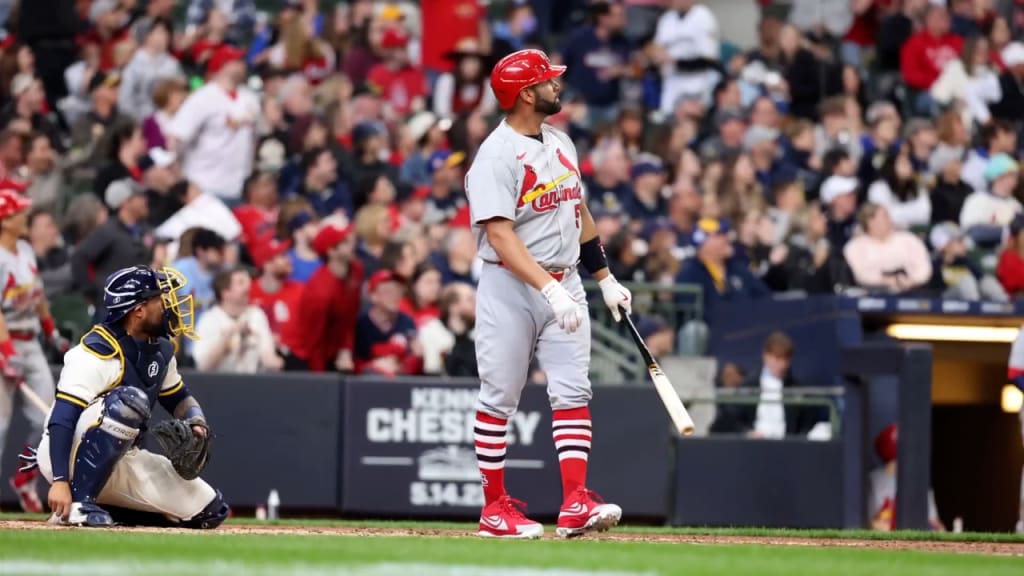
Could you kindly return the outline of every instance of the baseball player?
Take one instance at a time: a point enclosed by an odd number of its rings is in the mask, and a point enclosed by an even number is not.
[[[0,452],[3,448],[17,391],[20,386],[27,386],[47,405],[52,403],[54,396],[54,384],[48,361],[38,338],[41,331],[58,349],[66,349],[66,344],[57,331],[46,301],[33,249],[29,243],[22,239],[27,230],[29,199],[11,190],[0,190],[0,281],[3,290],[0,302],[0,371],[3,381],[0,385]],[[42,505],[37,494],[37,474],[33,471],[18,472],[10,481],[19,498],[22,508],[29,512],[42,512]],[[45,414],[36,407],[27,402],[22,402],[22,411],[31,426],[28,444],[35,445],[42,431]]]
[[[549,398],[553,411],[553,438],[559,458],[564,497],[555,533],[566,538],[616,526],[622,514],[619,506],[604,503],[586,487],[587,462],[591,444],[589,361],[590,353],[590,327],[586,299],[577,267],[581,265],[599,281],[604,300],[619,321],[619,306],[631,310],[631,294],[609,273],[606,258],[585,200],[576,148],[565,134],[543,123],[545,118],[560,111],[561,76],[566,67],[552,65],[543,51],[525,49],[506,56],[493,68],[490,85],[507,116],[483,143],[465,179],[473,226],[483,264],[477,296],[476,352],[481,382],[475,425],[475,445],[485,496],[479,531],[480,536],[508,538],[538,538],[544,527],[524,517],[523,504],[507,495],[504,484],[507,422],[517,408],[532,359],[536,357],[547,376]]]
[[[1008,366],[1008,379],[1014,384],[1024,393],[1024,328],[1018,334],[1012,346]],[[1019,517],[1016,527],[1016,532],[1024,534],[1024,469],[1022,469],[1019,508]],[[1024,435],[1024,410],[1021,410],[1020,415],[1022,430],[1022,435]]]
[[[57,387],[56,399],[38,450],[38,467],[51,486],[48,497],[54,517],[74,526],[109,526],[118,523],[209,529],[217,527],[230,512],[220,493],[200,478],[183,479],[168,459],[136,446],[157,401],[197,437],[208,437],[205,415],[178,373],[171,338],[182,336],[194,338],[192,297],[177,297],[185,281],[178,271],[168,268],[154,270],[144,265],[117,270],[108,277],[104,290],[105,320],[93,327],[67,355]]]

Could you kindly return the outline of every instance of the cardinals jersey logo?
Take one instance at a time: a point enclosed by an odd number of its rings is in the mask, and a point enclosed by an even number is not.
[[[556,209],[561,202],[569,200],[578,200],[582,196],[579,183],[581,181],[578,170],[559,148],[556,152],[559,163],[568,171],[547,183],[538,184],[539,177],[535,169],[530,165],[524,165],[524,173],[518,205],[523,206],[532,203],[535,211],[542,212]],[[577,184],[571,188],[563,187],[559,184],[574,176],[577,180]]]

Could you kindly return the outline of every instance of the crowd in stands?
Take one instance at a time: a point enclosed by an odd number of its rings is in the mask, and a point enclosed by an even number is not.
[[[197,303],[200,341],[182,348],[183,361],[205,370],[250,372],[285,369],[384,374],[473,375],[474,284],[479,268],[462,179],[478,147],[501,117],[487,79],[495,61],[514,50],[538,46],[569,67],[562,84],[562,109],[549,123],[568,132],[580,151],[587,195],[614,274],[623,281],[701,285],[706,319],[729,300],[766,297],[778,292],[833,293],[854,290],[1004,301],[1024,292],[1024,187],[1019,176],[1021,112],[1024,108],[1024,5],[993,0],[801,0],[761,3],[750,51],[723,41],[713,10],[695,0],[547,1],[426,0],[422,2],[269,0],[266,6],[244,0],[190,0],[182,14],[173,0],[58,0],[54,3],[17,2],[5,18],[0,62],[0,186],[20,190],[34,201],[29,237],[51,296],[78,292],[101,316],[102,279],[114,269],[143,262],[180,269]]]

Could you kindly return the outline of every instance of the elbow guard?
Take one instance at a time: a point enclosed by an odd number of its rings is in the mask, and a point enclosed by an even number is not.
[[[599,238],[595,236],[595,238],[580,244],[580,263],[591,275],[602,269],[608,267],[607,257],[602,243]]]

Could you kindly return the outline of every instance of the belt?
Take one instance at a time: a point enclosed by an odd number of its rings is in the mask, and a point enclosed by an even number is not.
[[[21,330],[9,330],[9,336],[12,340],[27,341],[35,340],[37,336],[37,332],[33,331]]]
[[[572,271],[572,268],[568,268],[555,271],[551,270],[545,268],[545,270],[555,281],[561,282],[566,275],[568,273]],[[507,267],[503,262],[499,261],[495,263],[497,266],[508,269]]]

